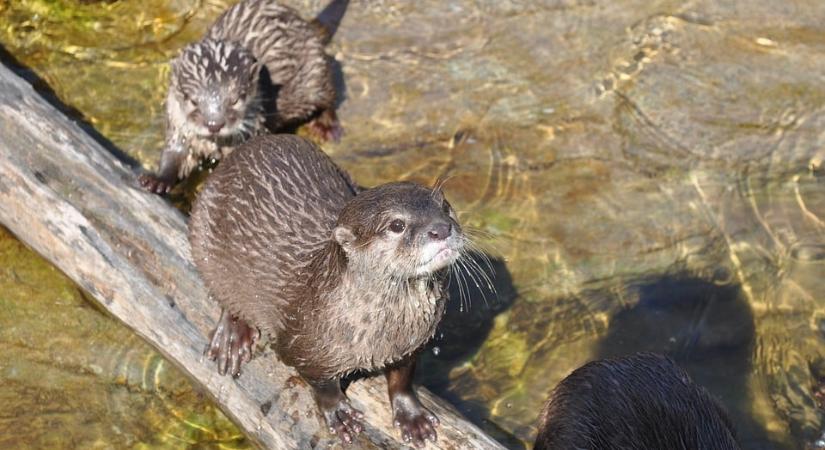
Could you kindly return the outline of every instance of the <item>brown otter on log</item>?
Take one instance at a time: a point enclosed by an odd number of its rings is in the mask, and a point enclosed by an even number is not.
[[[178,180],[186,178],[203,160],[223,158],[251,136],[310,121],[311,130],[323,139],[338,139],[342,133],[335,113],[336,95],[330,69],[330,58],[324,51],[325,44],[331,39],[346,9],[349,0],[332,0],[313,22],[304,21],[296,11],[273,0],[242,0],[224,12],[208,30],[202,39],[185,47],[171,63],[172,71],[166,99],[166,138],[157,174],[142,174],[139,179],[142,186],[151,192],[162,194],[169,192]]]
[[[259,330],[273,338],[277,354],[311,385],[318,406],[331,430],[348,443],[361,429],[359,412],[351,407],[341,388],[341,377],[357,372],[384,372],[387,377],[395,424],[401,428],[403,440],[419,445],[436,438],[437,418],[422,406],[411,386],[416,353],[432,336],[445,308],[448,268],[470,248],[455,213],[441,191],[410,182],[394,182],[361,191],[319,148],[294,135],[256,136],[234,151],[208,178],[193,207],[189,228],[194,261],[211,295],[225,308],[213,336],[208,355],[218,361],[218,371],[239,374],[241,364],[250,358]]]
[[[564,450],[568,449],[597,450],[661,449],[682,450],[739,450],[735,431],[724,409],[705,389],[693,382],[687,373],[667,357],[649,353],[640,353],[622,358],[593,361],[575,370],[556,387],[539,417],[539,429],[534,450]]]

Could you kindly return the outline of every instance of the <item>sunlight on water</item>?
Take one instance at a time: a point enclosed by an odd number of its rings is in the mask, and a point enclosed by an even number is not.
[[[196,443],[224,448],[247,447],[245,439],[233,425],[193,387],[185,376],[135,335],[96,307],[63,275],[0,227],[0,260],[4,262],[0,275],[0,302],[3,312],[0,316],[0,350],[3,356],[0,372],[3,381],[0,393],[3,403],[0,426],[0,448],[117,448],[175,448]]]
[[[802,448],[822,436],[825,392],[825,88],[825,4],[818,0],[653,1],[427,1],[415,2],[353,1],[329,51],[340,64],[345,91],[339,114],[346,136],[324,148],[365,186],[401,178],[427,182],[447,176],[446,193],[493,259],[497,297],[471,286],[472,304],[466,310],[456,301],[420,366],[419,379],[512,449],[532,441],[536,415],[553,386],[576,367],[594,358],[650,349],[670,354],[728,407],[745,448]],[[1,321],[22,323],[4,331],[2,344],[21,367],[3,366],[3,388],[6,416],[24,407],[35,417],[15,443],[56,443],[63,439],[120,444],[184,441],[242,445],[237,434],[171,367],[134,337],[84,303],[65,279],[28,251],[14,250],[15,264],[27,267],[34,279],[59,287],[32,290],[16,268],[4,271]],[[116,145],[153,169],[163,137],[162,104],[168,72],[167,62],[184,43],[195,40],[229,1],[27,1],[0,2],[1,43],[22,63],[37,73],[74,112]],[[35,366],[50,374],[41,384],[14,383]],[[324,4],[323,0],[290,1],[308,18]],[[106,417],[94,427],[80,427],[86,410]],[[52,318],[54,300],[71,304]],[[22,397],[38,399],[35,405],[18,405]],[[6,249],[20,245],[4,235]],[[55,351],[69,360],[54,360]]]

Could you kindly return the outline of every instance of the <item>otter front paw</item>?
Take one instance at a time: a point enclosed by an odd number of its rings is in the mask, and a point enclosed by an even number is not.
[[[148,191],[160,195],[168,193],[175,186],[175,180],[171,180],[153,175],[154,174],[141,174],[138,179],[141,186]]]
[[[324,141],[329,141],[338,142],[343,135],[343,130],[333,109],[327,109],[314,119],[307,124],[309,131],[318,138]]]
[[[210,336],[211,341],[206,353],[210,360],[216,361],[219,374],[224,375],[229,371],[233,377],[238,377],[241,372],[241,365],[251,360],[254,348],[260,334],[256,328],[251,326],[241,319],[234,317],[228,312],[224,310],[216,327],[212,332]]]
[[[335,406],[321,410],[324,416],[330,432],[336,434],[344,442],[348,444],[352,443],[354,436],[360,433],[364,429],[360,421],[363,417],[363,413],[357,409],[353,408],[347,400],[341,400]]]
[[[439,425],[439,421],[435,415],[421,405],[417,399],[410,397],[399,396],[394,399],[393,405],[394,425],[400,429],[402,440],[406,443],[411,443],[417,447],[424,447],[425,440],[436,441],[437,435],[435,428]]]

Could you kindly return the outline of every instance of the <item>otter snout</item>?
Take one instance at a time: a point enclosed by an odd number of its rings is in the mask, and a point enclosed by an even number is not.
[[[436,222],[438,223],[432,224],[427,234],[433,240],[443,240],[451,235],[452,228],[452,224],[448,222]]]
[[[206,126],[209,131],[213,134],[218,134],[225,125],[226,121],[222,119],[211,119],[206,122]]]

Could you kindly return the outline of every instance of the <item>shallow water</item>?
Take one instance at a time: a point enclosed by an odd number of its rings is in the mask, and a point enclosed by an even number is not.
[[[498,296],[471,288],[472,306],[462,311],[457,300],[419,370],[420,381],[456,403],[462,411],[513,449],[531,442],[535,417],[551,388],[570,371],[590,359],[641,350],[667,351],[727,405],[745,448],[801,448],[821,436],[824,419],[813,394],[825,382],[825,130],[825,4],[818,0],[657,1],[395,1],[353,1],[330,49],[340,64],[345,98],[338,112],[347,135],[340,143],[324,147],[364,185],[403,178],[427,182],[449,175],[446,193],[492,255]],[[173,368],[117,323],[94,310],[67,280],[10,237],[3,234],[2,311],[2,369],[0,434],[17,446],[77,443],[91,446],[188,445],[177,438],[210,445],[243,445],[236,432]],[[50,85],[58,97],[113,144],[153,168],[163,134],[162,109],[168,60],[183,43],[195,39],[228,2],[171,0],[98,2],[28,0],[0,3],[0,43]],[[289,1],[310,17],[322,1]],[[29,369],[47,374],[40,383],[19,375]]]

